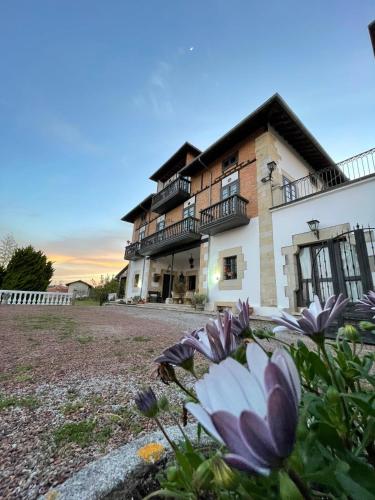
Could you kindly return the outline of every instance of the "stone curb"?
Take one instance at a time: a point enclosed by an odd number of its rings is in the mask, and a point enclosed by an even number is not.
[[[170,447],[162,433],[159,431],[148,434],[130,442],[93,462],[88,464],[60,485],[51,489],[44,495],[39,496],[38,500],[97,500],[102,498],[123,485],[131,475],[135,468],[145,463],[137,456],[137,450],[143,446],[151,442],[156,442],[161,444],[170,452]],[[197,441],[197,429],[195,425],[191,424],[184,428],[184,431],[193,443]],[[167,428],[168,435],[176,442],[181,441],[182,436],[177,426]],[[204,444],[212,442],[208,436],[202,433],[200,443]]]

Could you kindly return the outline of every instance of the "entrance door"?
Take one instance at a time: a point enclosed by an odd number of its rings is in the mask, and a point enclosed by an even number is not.
[[[163,277],[162,296],[163,301],[165,301],[169,296],[169,292],[171,275],[169,274],[164,274]],[[172,283],[171,290],[173,290],[173,275],[172,278]]]
[[[299,272],[299,283],[298,302],[300,306],[307,306],[312,302],[314,294],[318,296],[323,303],[330,295],[341,293],[353,303],[362,297],[362,294],[367,292],[373,288],[373,267],[375,262],[374,241],[374,228],[358,228],[321,243],[301,248],[298,256]]]

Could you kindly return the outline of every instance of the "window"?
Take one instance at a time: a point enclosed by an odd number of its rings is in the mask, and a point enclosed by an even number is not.
[[[228,280],[237,279],[237,256],[231,256],[229,257],[225,257],[224,259],[223,274],[223,278],[224,280]]]
[[[165,220],[160,220],[162,221],[157,222],[156,227],[156,231],[160,231],[160,230],[164,229],[165,225]]]
[[[187,282],[188,287],[188,291],[195,291],[196,289],[196,276],[194,275],[190,275],[192,276],[188,276],[188,284]]]
[[[238,181],[235,181],[222,187],[221,195],[222,199],[225,199],[238,193],[239,191],[239,185]]]
[[[294,183],[287,178],[287,177],[283,176],[283,182],[284,202],[286,203],[294,200],[297,199],[297,189],[295,183]]]
[[[147,216],[146,212],[142,212],[141,214],[141,218],[140,216],[142,222],[146,220],[146,214]]]
[[[183,209],[183,217],[184,219],[188,217],[194,217],[195,215],[195,205],[193,204]]]
[[[139,284],[139,280],[140,276],[138,273],[134,275],[134,282],[133,284],[135,288],[137,288]]]
[[[238,152],[235,152],[225,159],[222,163],[222,168],[223,172],[235,166],[238,162]]]
[[[139,241],[142,241],[144,239],[146,231],[146,227],[144,226],[139,229]]]

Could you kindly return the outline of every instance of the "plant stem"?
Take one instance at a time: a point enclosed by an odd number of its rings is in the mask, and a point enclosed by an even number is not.
[[[168,435],[164,429],[161,423],[157,417],[155,417],[155,420],[159,428],[165,437],[167,441],[170,445],[173,450],[176,451],[177,449],[177,448],[174,442],[170,439]]]
[[[292,468],[287,468],[287,472],[292,480],[295,484],[300,492],[302,496],[305,500],[311,500],[312,498],[308,489],[304,482],[303,482],[301,478]]]
[[[195,395],[183,386],[176,378],[175,381],[176,384],[191,398],[195,401],[198,402],[198,401]]]
[[[176,417],[171,410],[169,413],[172,418],[172,419],[179,429],[181,433],[185,439],[186,440],[188,440],[188,438],[186,434],[182,428]]]
[[[324,343],[322,343],[321,348],[322,353],[331,374],[332,380],[338,392],[342,392],[343,390],[339,383],[338,382],[334,369],[329,358],[329,356],[326,350]],[[350,422],[349,413],[346,404],[345,400],[342,398],[340,398],[341,404],[345,418],[347,429],[348,435],[350,431]]]

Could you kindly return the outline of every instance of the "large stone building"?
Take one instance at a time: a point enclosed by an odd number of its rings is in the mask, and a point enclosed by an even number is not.
[[[279,307],[295,312],[310,301],[314,292],[325,299],[330,293],[344,291],[353,301],[374,284],[374,245],[372,228],[375,224],[375,176],[374,149],[338,165],[329,156],[277,93],[203,152],[187,142],[163,164],[150,178],[156,182],[156,191],[127,213],[121,220],[134,224],[132,242],[125,248],[125,259],[130,261],[126,289],[126,297],[140,296],[146,300],[189,302],[196,291],[208,295],[207,310],[214,310],[234,306],[238,298],[249,298],[256,314],[265,316],[274,313]],[[371,227],[352,231],[355,224]]]

